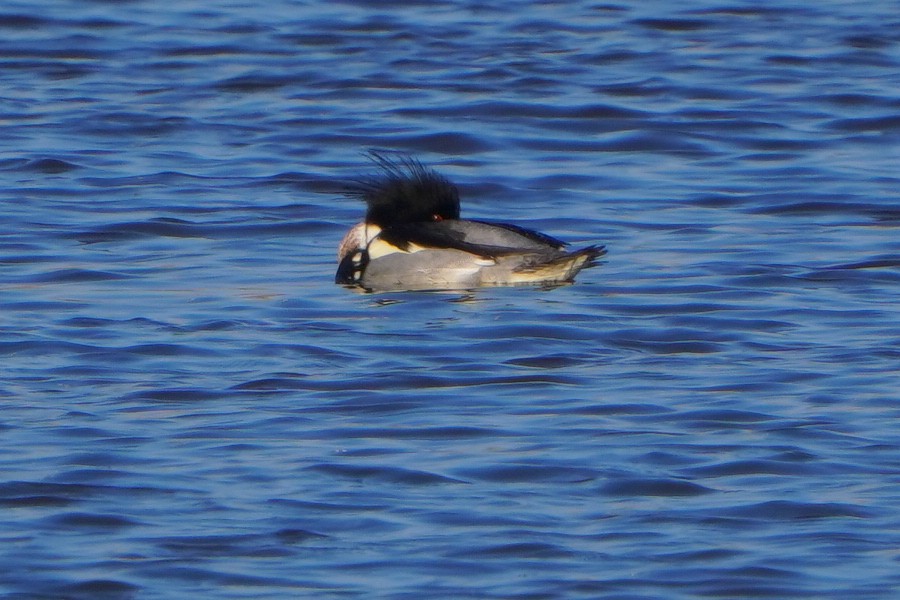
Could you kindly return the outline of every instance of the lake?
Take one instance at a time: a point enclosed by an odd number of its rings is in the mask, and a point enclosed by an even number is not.
[[[15,599],[148,598],[662,598],[893,598],[900,587],[900,9],[896,2],[643,2],[307,2],[89,2],[9,0],[0,11],[0,550],[0,594]],[[465,217],[517,223],[580,245],[606,244],[609,254],[566,287],[365,294],[334,285],[337,244],[365,207],[339,194],[344,181],[374,172],[364,154],[370,147],[408,152],[455,181]]]

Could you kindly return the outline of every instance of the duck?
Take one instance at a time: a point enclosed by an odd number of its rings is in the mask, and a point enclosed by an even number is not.
[[[480,287],[529,285],[549,287],[571,283],[581,270],[595,265],[607,249],[602,245],[592,245],[569,251],[565,242],[540,232],[513,224],[460,218],[459,191],[451,181],[411,156],[372,150],[367,155],[379,170],[376,175],[356,180],[345,186],[344,195],[366,202],[367,209],[364,221],[353,226],[339,243],[335,283],[368,291],[469,290]]]

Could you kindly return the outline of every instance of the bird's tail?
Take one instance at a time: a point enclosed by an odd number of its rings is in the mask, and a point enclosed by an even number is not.
[[[606,254],[606,248],[601,245],[593,245],[581,249],[559,255],[544,261],[536,262],[516,268],[515,278],[520,283],[546,283],[570,281],[583,269],[597,265],[599,258]]]

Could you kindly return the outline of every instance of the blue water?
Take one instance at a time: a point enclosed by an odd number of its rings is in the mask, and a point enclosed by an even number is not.
[[[626,3],[428,2],[107,2],[7,0],[0,9],[0,586],[0,596],[24,599],[167,598],[896,598],[900,586],[900,3],[892,1]],[[372,147],[409,151],[460,184],[464,216],[515,222],[579,244],[607,244],[605,263],[560,289],[486,289],[462,293],[358,294],[333,284],[337,242],[364,211],[333,192],[342,180],[371,171],[362,153]]]

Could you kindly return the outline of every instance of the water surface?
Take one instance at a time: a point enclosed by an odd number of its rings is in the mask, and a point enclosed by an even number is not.
[[[172,8],[141,0],[120,4],[12,0],[0,8],[0,467],[0,590],[10,598],[891,598],[900,586],[900,436],[897,429],[900,352],[900,177],[900,6],[895,2],[745,3],[698,2],[684,9],[665,3],[431,3],[183,2]],[[454,293],[358,294],[332,284],[337,243],[363,209],[333,192],[340,181],[371,169],[361,152],[372,147],[403,150],[433,165],[460,184],[464,216],[516,222],[581,245],[602,242],[611,249],[602,267],[583,272],[577,284],[553,289],[488,289]]]

